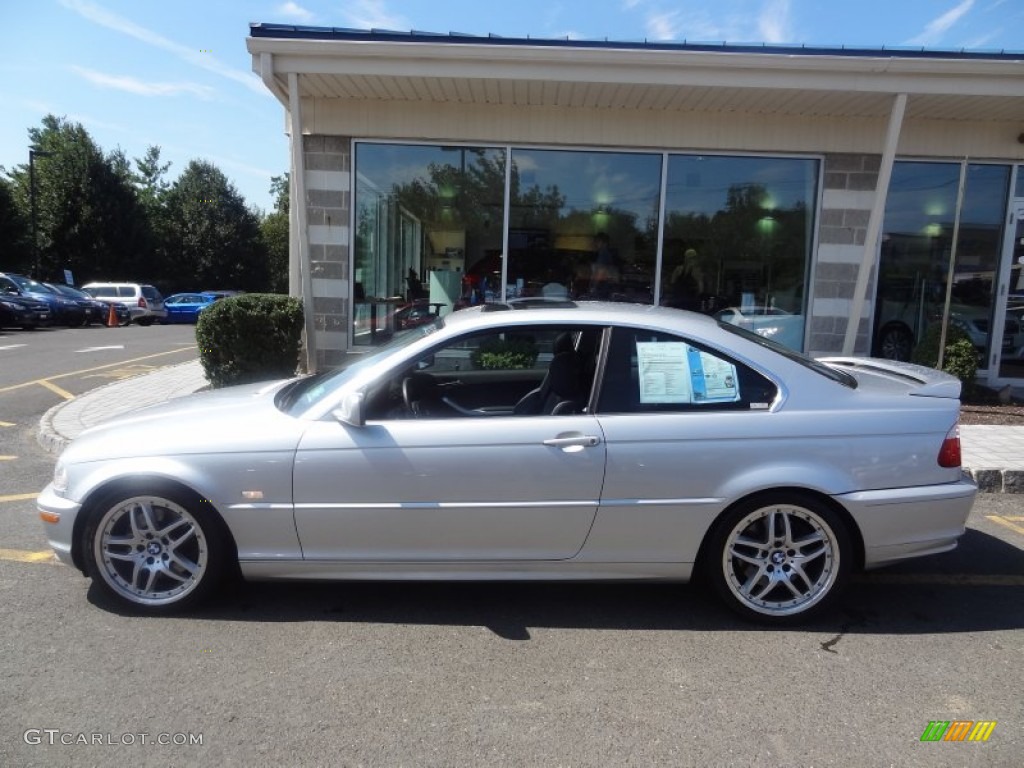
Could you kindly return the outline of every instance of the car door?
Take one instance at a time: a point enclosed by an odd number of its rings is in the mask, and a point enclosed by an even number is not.
[[[367,389],[367,422],[362,426],[345,425],[331,418],[314,423],[303,436],[296,455],[294,474],[295,520],[306,559],[385,561],[463,561],[554,560],[572,558],[581,548],[593,523],[604,477],[605,446],[596,418],[584,410],[589,384],[574,412],[513,414],[514,402],[482,411],[451,408],[437,395],[430,407],[414,414],[401,398],[402,384],[415,374],[441,377],[457,364],[467,373],[480,366],[481,358],[474,355],[481,339],[462,340],[435,349],[412,367],[387,376]],[[539,348],[549,347],[554,333],[541,328],[534,336]],[[531,366],[550,366],[551,352],[540,351]],[[513,357],[494,359],[508,363]]]
[[[779,449],[779,441],[764,440],[765,419],[779,391],[773,382],[740,362],[682,337],[643,329],[616,327],[612,332],[596,410],[607,445],[607,467],[600,508],[584,557],[607,562],[692,562],[706,530],[727,501],[723,492],[738,472],[761,463]]]

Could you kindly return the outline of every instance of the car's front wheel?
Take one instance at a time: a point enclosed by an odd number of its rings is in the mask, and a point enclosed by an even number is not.
[[[198,604],[216,587],[224,571],[227,548],[219,521],[211,510],[201,508],[201,501],[175,489],[153,494],[114,493],[93,506],[93,512],[85,528],[82,549],[89,574],[100,589],[115,600],[137,611],[155,614],[175,612]]]
[[[850,535],[844,521],[826,504],[810,495],[793,492],[760,495],[738,505],[724,515],[713,531],[706,563],[709,579],[719,594],[731,608],[746,618],[774,624],[788,624],[802,621],[831,603],[844,585],[852,565],[853,555]]]

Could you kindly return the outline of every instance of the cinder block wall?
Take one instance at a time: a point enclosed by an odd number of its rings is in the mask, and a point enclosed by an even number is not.
[[[842,351],[858,270],[862,259],[869,217],[875,195],[881,159],[879,155],[830,154],[825,157],[823,198],[816,259],[814,264],[808,353],[812,355],[838,354]],[[855,349],[855,354],[868,354],[870,350],[869,328],[874,296],[874,268],[868,290],[868,302],[859,325]]]
[[[348,348],[348,329],[351,319],[349,273],[350,258],[351,160],[351,141],[346,137],[311,135],[303,137],[306,189],[306,204],[313,293],[313,303],[316,334],[318,369],[336,366],[342,361]]]

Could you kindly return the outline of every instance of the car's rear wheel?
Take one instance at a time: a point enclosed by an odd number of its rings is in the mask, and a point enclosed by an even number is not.
[[[155,319],[151,317],[143,317],[136,320],[135,322],[139,325],[144,327],[152,325]]]
[[[201,508],[199,500],[174,490],[166,490],[156,494],[120,493],[109,496],[93,507],[93,512],[84,532],[82,547],[89,575],[101,590],[116,601],[139,612],[158,614],[175,612],[196,605],[208,596],[221,578],[227,549],[221,527],[213,512]]]
[[[843,519],[823,502],[809,495],[796,492],[762,494],[736,506],[721,519],[713,531],[707,562],[709,578],[719,594],[731,608],[746,618],[774,624],[796,623],[822,610],[834,600],[846,581],[853,559],[850,535]]]

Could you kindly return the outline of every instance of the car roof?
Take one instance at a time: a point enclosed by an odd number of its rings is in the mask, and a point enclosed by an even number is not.
[[[483,321],[482,315],[488,315],[487,320],[494,320],[496,324],[530,325],[535,323],[596,324],[634,324],[655,326],[677,327],[684,322],[690,327],[717,327],[718,321],[704,314],[674,308],[621,302],[577,301],[550,301],[516,302],[487,304],[450,313],[444,317],[446,327],[458,328],[464,325],[468,328],[475,325],[492,325]]]

